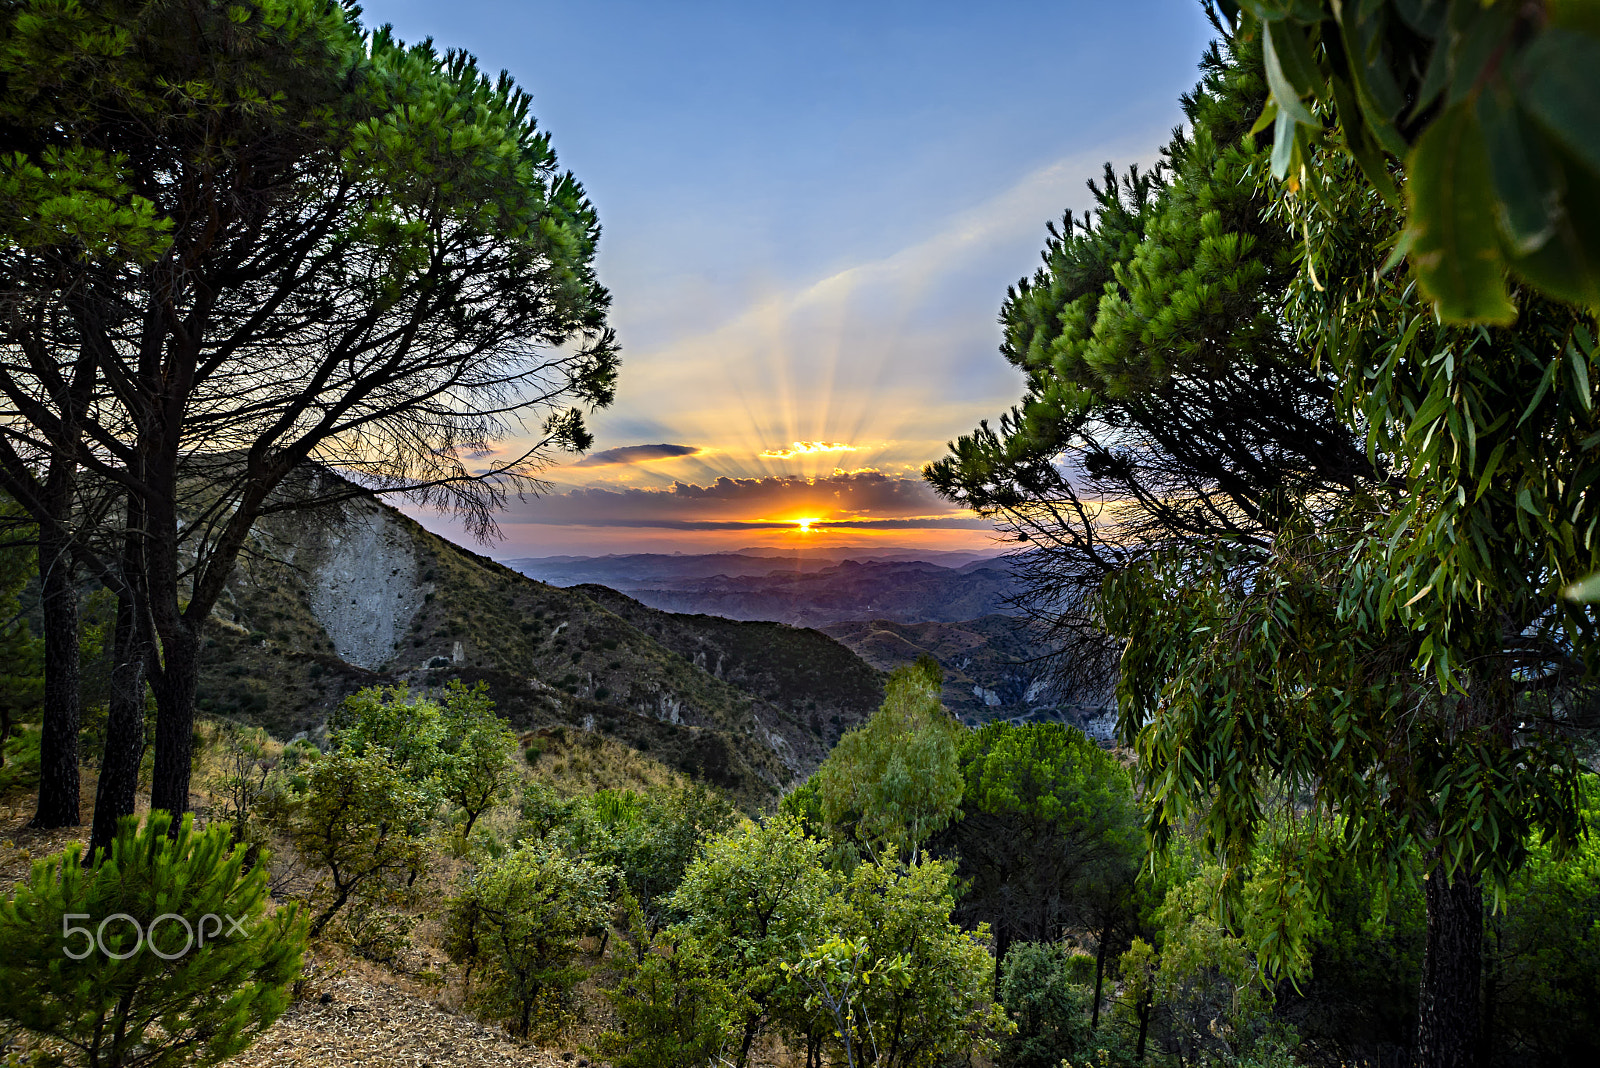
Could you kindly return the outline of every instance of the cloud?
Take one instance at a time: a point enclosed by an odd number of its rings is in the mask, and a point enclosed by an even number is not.
[[[702,451],[699,447],[693,446],[661,443],[618,447],[591,454],[570,467],[589,467],[636,464],[663,459],[696,455]]]
[[[793,526],[801,517],[814,519],[813,527],[877,527],[898,529],[982,526],[983,522],[939,499],[921,479],[887,475],[873,470],[816,477],[774,476],[755,478],[719,477],[707,484],[677,481],[661,489],[584,487],[517,504],[507,521],[555,525],[646,527],[686,530],[739,529],[773,529]]]
[[[839,443],[808,441],[793,441],[790,447],[764,450],[759,453],[759,457],[774,459],[789,459],[797,456],[829,453],[858,451],[855,446]]]

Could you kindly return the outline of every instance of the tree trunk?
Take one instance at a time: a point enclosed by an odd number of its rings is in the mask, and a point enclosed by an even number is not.
[[[162,636],[163,665],[155,677],[157,708],[156,743],[151,795],[151,810],[166,810],[174,816],[174,829],[180,815],[188,810],[190,780],[192,767],[195,703],[199,662],[199,639],[185,619],[172,632]]]
[[[765,1014],[764,1008],[758,1008],[756,1013],[747,1019],[743,1032],[741,1044],[736,1063],[737,1068],[746,1068],[754,1041],[760,1030]]]
[[[1091,1032],[1097,1031],[1102,997],[1104,968],[1107,951],[1107,944],[1111,928],[1109,923],[1105,923],[1102,928],[1096,954],[1096,965],[1091,1023]]]
[[[1003,919],[996,924],[994,929],[995,949],[995,960],[994,964],[992,997],[998,1000],[999,996],[1003,961],[1008,951],[1012,941],[1011,932]]]
[[[1147,994],[1136,1010],[1139,1022],[1139,1029],[1136,1046],[1135,1057],[1136,1061],[1143,1062],[1145,1055],[1149,1020],[1153,1005],[1152,995]]]
[[[1483,909],[1479,884],[1463,872],[1448,884],[1441,868],[1425,879],[1427,930],[1419,1004],[1419,1018],[1416,1062],[1419,1068],[1473,1068],[1480,1055],[1480,988],[1482,963]]]
[[[124,594],[118,600],[110,697],[100,776],[97,789],[89,856],[110,847],[120,818],[134,814],[140,762],[143,754],[146,677],[146,669],[151,646],[143,615],[131,596]]]
[[[78,602],[70,539],[52,523],[39,524],[39,567],[45,651],[45,674],[41,742],[41,764],[37,808],[30,826],[40,828],[75,826],[80,823],[80,789],[78,739],[81,717]],[[46,508],[63,526],[71,520],[73,478],[66,460],[56,459],[51,464],[45,487]]]

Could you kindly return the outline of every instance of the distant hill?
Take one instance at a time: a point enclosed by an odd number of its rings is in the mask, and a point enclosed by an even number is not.
[[[906,549],[885,558],[856,558],[846,549],[827,554],[765,555],[753,551],[695,556],[639,555],[590,558],[575,557],[515,559],[507,563],[524,573],[555,584],[603,584],[648,606],[672,612],[716,615],[735,620],[767,620],[812,627],[853,620],[878,618],[902,622],[956,622],[1008,611],[1007,602],[1015,590],[1015,580],[1005,560],[968,554],[932,554],[938,561],[906,558]]]
[[[971,727],[993,719],[1056,720],[1080,726],[1094,737],[1109,738],[1108,697],[1087,700],[1064,697],[1054,683],[1048,658],[1049,648],[1037,640],[1024,619],[996,614],[956,623],[928,622],[909,624],[882,619],[846,622],[824,626],[823,631],[847,645],[871,665],[886,672],[928,653],[944,668],[944,703]]]
[[[280,736],[319,731],[341,699],[362,686],[383,683],[435,688],[453,678],[488,683],[503,715],[521,729],[558,726],[603,732],[684,772],[732,790],[747,805],[760,806],[816,766],[840,734],[866,717],[882,701],[882,676],[843,645],[821,634],[778,624],[675,617],[649,608],[607,589],[559,589],[436,537],[385,504],[360,499],[315,513],[278,515],[263,523],[216,611],[205,644],[199,702],[202,711],[264,725]]]

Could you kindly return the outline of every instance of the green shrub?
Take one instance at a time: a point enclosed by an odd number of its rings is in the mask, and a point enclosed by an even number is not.
[[[1054,1068],[1086,1047],[1091,990],[1073,982],[1071,964],[1060,946],[1049,943],[1020,943],[1012,945],[1004,960],[998,991],[1000,1002],[1016,1026],[1016,1032],[1002,1039],[999,1063],[1007,1068]]]
[[[655,1068],[665,1065],[703,1065],[724,1063],[717,1058],[727,1052],[737,999],[720,970],[693,939],[680,933],[662,932],[651,940],[642,912],[630,901],[630,940],[635,951],[618,955],[618,982],[602,991],[614,1010],[618,1029],[601,1034],[598,1047],[614,1068]]]
[[[581,935],[601,925],[607,918],[611,870],[586,860],[569,858],[557,850],[531,844],[484,863],[449,904],[447,950],[453,960],[465,968],[471,1004],[506,1023],[511,1033],[525,1038],[558,1019],[582,973],[573,963]]]
[[[133,817],[122,821],[110,852],[97,867],[82,867],[78,845],[38,863],[0,910],[0,1017],[78,1050],[82,1062],[100,1068],[216,1064],[245,1048],[280,1015],[289,1000],[288,987],[299,974],[305,938],[305,919],[292,906],[268,915],[267,869],[260,863],[244,871],[245,850],[230,847],[228,826],[218,825],[197,833],[189,816],[169,839],[170,817],[158,812],[141,827]]]
[[[469,836],[478,818],[493,805],[509,798],[519,777],[511,762],[517,739],[497,714],[483,682],[469,690],[458,680],[453,680],[445,692],[440,718],[443,729],[440,756],[435,773],[441,795],[461,810],[465,817],[462,839]]]
[[[23,788],[32,789],[37,787],[40,773],[40,754],[41,732],[37,727],[24,727],[7,739],[4,748],[4,765],[0,769],[0,794]]]
[[[427,867],[428,837],[438,798],[427,786],[410,781],[385,747],[371,746],[359,753],[342,748],[293,768],[287,789],[272,812],[302,857],[325,875],[315,893],[319,908],[310,930],[319,935],[338,912],[353,900],[377,901],[399,882],[411,883]]]

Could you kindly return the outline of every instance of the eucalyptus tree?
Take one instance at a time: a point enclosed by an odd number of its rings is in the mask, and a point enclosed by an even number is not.
[[[120,492],[130,551],[120,560],[90,556],[160,645],[146,663],[159,708],[152,805],[177,812],[186,807],[200,633],[261,515],[376,491],[402,491],[455,512],[482,536],[507,493],[532,488],[552,449],[588,446],[579,404],[605,405],[612,397],[617,352],[605,319],[609,298],[592,273],[599,223],[578,182],[563,171],[510,76],[484,77],[470,57],[361,30],[352,7],[312,0],[122,2],[85,7],[42,0],[7,7],[0,29],[12,176],[45,173],[39,204],[59,185],[69,186],[59,225],[11,239],[6,252],[16,285],[1,391],[8,401],[0,466],[22,500],[37,495],[39,465],[65,453]],[[75,421],[65,420],[56,383],[70,354],[91,364],[98,387]]]
[[[1201,819],[1225,868],[1225,904],[1253,867],[1270,866],[1256,909],[1257,956],[1279,973],[1302,964],[1307,926],[1339,867],[1354,864],[1396,880],[1425,876],[1429,926],[1417,1052],[1425,1065],[1467,1063],[1476,1041],[1484,889],[1498,895],[1534,835],[1566,847],[1577,830],[1573,732],[1590,725],[1595,622],[1588,609],[1558,601],[1561,588],[1599,565],[1596,542],[1592,319],[1515,286],[1516,330],[1445,326],[1406,276],[1385,270],[1401,218],[1335,138],[1310,148],[1297,190],[1263,182],[1271,161],[1259,122],[1263,72],[1280,77],[1251,23],[1235,34],[1219,21],[1233,65],[1213,63],[1206,90],[1187,101],[1202,145],[1206,99],[1234,104],[1234,123],[1209,128],[1222,148],[1208,157],[1177,154],[1154,213],[1121,251],[1094,243],[1088,228],[1052,243],[1050,269],[1007,301],[1008,353],[1029,372],[1029,398],[1000,428],[960,440],[928,476],[941,491],[1003,517],[1013,531],[1049,541],[1038,566],[1080,591],[1081,622],[1107,631],[1118,671],[1119,734],[1137,750],[1157,842],[1181,821]],[[1139,448],[1104,448],[1099,439],[1154,441],[1168,396],[1204,415],[1187,437],[1216,458],[1149,492],[1136,479]],[[1274,370],[1296,384],[1298,422],[1214,402],[1230,378],[1271,383]],[[1192,213],[1187,244],[1163,237],[1160,207],[1231,195],[1245,221],[1233,226],[1226,211]],[[1195,330],[1207,309],[1250,308],[1261,330]],[[1269,813],[1286,817],[1294,833],[1259,842]],[[1101,286],[1072,288],[1100,259],[1113,260]],[[1221,272],[1249,250],[1262,259],[1254,274]],[[1319,848],[1330,825],[1341,848]]]
[[[1600,93],[1593,74],[1600,63],[1600,11],[1582,0],[1397,0],[1344,4],[1334,0],[1244,0],[1221,4],[1249,35],[1259,33],[1266,47],[1272,95],[1259,124],[1274,126],[1273,172],[1292,188],[1320,189],[1322,148],[1348,154],[1375,192],[1406,217],[1393,217],[1388,239],[1403,237],[1394,254],[1407,256],[1422,290],[1446,321],[1509,324],[1520,311],[1511,278],[1556,299],[1600,310]],[[1394,159],[1405,160],[1404,173],[1393,172]]]

